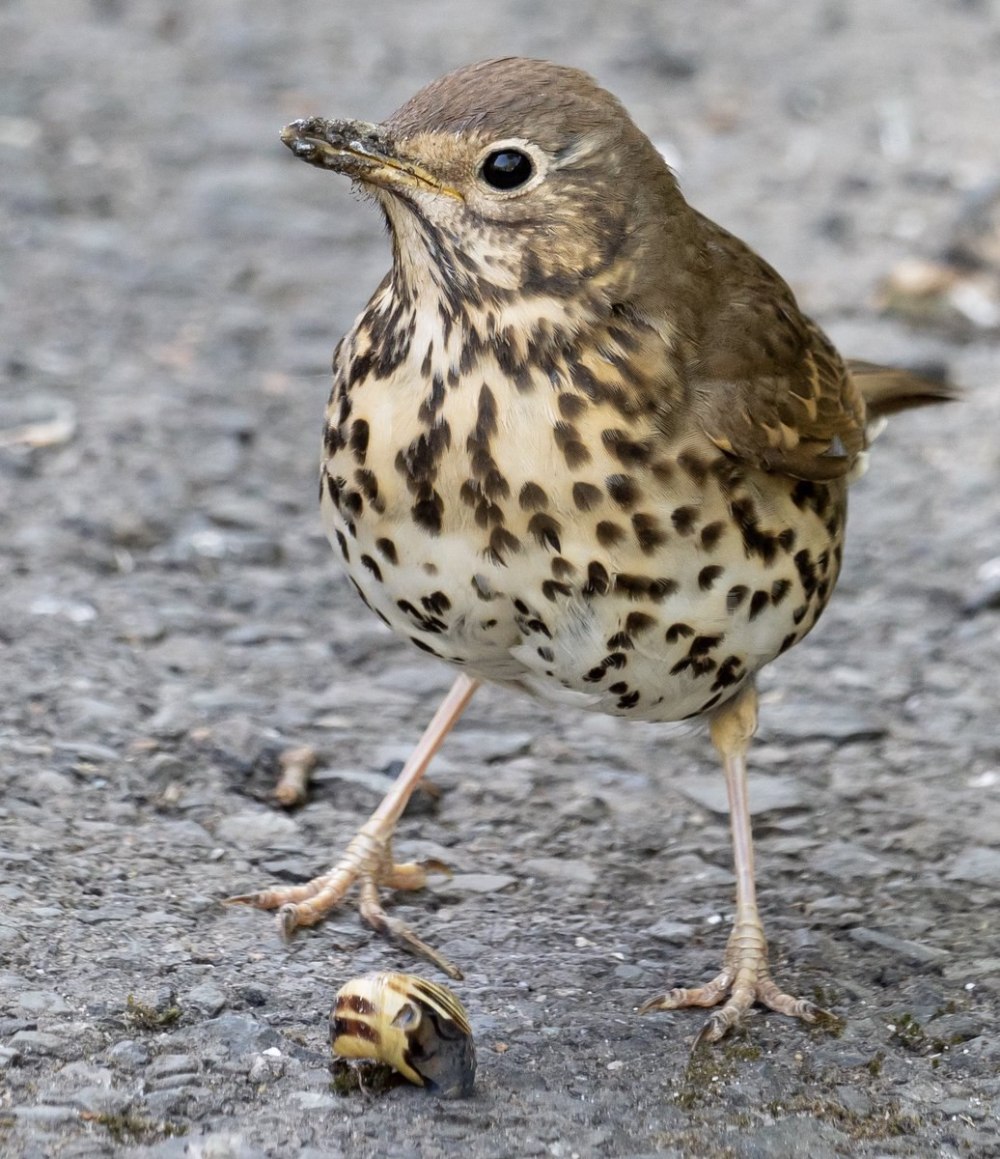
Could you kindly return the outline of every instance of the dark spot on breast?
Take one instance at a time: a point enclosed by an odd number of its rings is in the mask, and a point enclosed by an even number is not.
[[[365,461],[369,439],[369,423],[362,419],[358,419],[353,422],[350,430],[349,445],[357,462],[362,466]]]
[[[525,622],[524,629],[529,632],[543,634],[546,638],[551,639],[551,633],[546,624],[541,619],[535,618]]]
[[[571,421],[581,415],[587,408],[588,404],[585,398],[580,395],[564,392],[559,394],[557,402],[560,413],[564,419]]]
[[[360,562],[374,577],[377,581],[382,582],[382,574],[378,564],[370,555],[362,554],[360,557]]]
[[[808,605],[802,605],[793,611],[793,617],[792,615],[793,622],[797,625],[803,621],[808,611]]]
[[[522,487],[519,493],[518,500],[521,509],[527,511],[543,511],[549,506],[548,498],[542,487],[533,482],[527,482]]]
[[[335,534],[339,548],[344,559],[349,562],[350,556],[347,539],[341,531],[337,530]]]
[[[643,576],[625,573],[619,573],[615,578],[614,583],[615,591],[626,596],[631,599],[637,600],[648,594],[650,585],[650,579]]]
[[[720,521],[715,521],[704,526],[701,531],[700,538],[702,548],[707,551],[712,551],[718,543],[725,529],[725,524]]]
[[[665,639],[668,644],[676,643],[679,639],[694,636],[694,630],[688,624],[679,622],[673,624],[666,630]]]
[[[479,445],[487,445],[496,433],[498,428],[496,400],[488,385],[483,383],[481,387],[478,401],[476,425],[472,436]]]
[[[440,654],[435,648],[416,637],[412,636],[410,638],[410,642],[423,651],[424,651],[441,659]]]
[[[628,683],[624,681],[618,681],[608,686],[608,691],[615,694],[627,693],[629,687]]]
[[[451,433],[449,424],[445,420],[441,419],[416,438],[404,449],[398,452],[394,461],[395,469],[404,476],[408,489],[415,494],[423,488],[429,487],[436,477],[439,460],[451,444]]]
[[[433,535],[439,535],[441,530],[444,505],[440,495],[435,491],[431,491],[429,495],[419,498],[411,509],[411,515],[415,523],[424,528]]]
[[[588,579],[582,590],[584,596],[604,595],[608,592],[610,585],[610,577],[605,567],[599,561],[592,561],[588,566]]]
[[[765,564],[771,564],[776,556],[777,548],[777,537],[760,529],[753,501],[748,496],[730,502],[730,511],[739,528],[747,556],[758,555]]]
[[[696,523],[698,513],[696,508],[691,506],[682,506],[677,508],[672,512],[671,519],[673,525],[679,534],[684,535],[690,535],[694,530]]]
[[[619,651],[610,654],[604,658],[603,662],[604,668],[620,669],[626,666],[628,658],[624,652]]]
[[[677,463],[691,478],[694,482],[700,486],[706,482],[709,472],[709,465],[693,452],[684,451],[677,458]]]
[[[339,512],[341,504],[341,491],[346,481],[339,477],[335,477],[328,473],[325,476],[327,490],[331,501]]]
[[[515,554],[521,550],[521,544],[519,539],[503,527],[496,527],[491,531],[487,552],[493,561],[501,565],[506,565],[506,555]]]
[[[602,493],[598,487],[586,482],[578,482],[573,485],[572,492],[573,502],[580,511],[590,511],[602,501]]]
[[[815,593],[817,586],[816,568],[812,560],[811,553],[804,548],[794,555],[794,561],[804,593],[809,598]]]
[[[771,587],[770,598],[773,606],[778,606],[783,600],[791,589],[791,582],[786,579],[779,579],[774,582]]]
[[[573,470],[589,461],[591,457],[590,452],[581,440],[578,431],[570,422],[557,422],[553,429],[554,438],[557,446],[562,453],[569,468]]]
[[[818,484],[807,480],[798,480],[795,484],[792,490],[791,497],[794,504],[800,509],[804,509],[809,506],[814,506],[814,502],[818,491]]]
[[[625,628],[627,632],[633,635],[639,635],[644,633],[655,627],[657,621],[654,617],[642,612],[634,611],[627,614],[625,624]]]
[[[421,598],[421,604],[426,610],[435,614],[440,615],[451,609],[451,602],[448,596],[442,591],[438,590]]]
[[[515,598],[512,602],[517,612],[524,616],[529,616],[531,612],[527,604],[521,598]]]
[[[699,635],[694,638],[689,646],[688,656],[693,659],[705,655],[712,650],[717,647],[723,638],[721,635]]]
[[[601,666],[595,666],[584,675],[583,680],[589,683],[595,683],[603,680],[606,674],[605,669]]]
[[[369,350],[362,354],[357,356],[352,360],[345,376],[345,381],[348,389],[365,380],[371,372],[374,361],[373,351]]]
[[[770,597],[768,591],[756,590],[751,599],[748,619],[751,621],[755,620],[761,612],[770,602]]]
[[[650,581],[648,591],[650,598],[655,602],[659,602],[678,591],[679,587],[678,583],[672,579],[664,577],[660,577]]]
[[[723,689],[739,682],[742,677],[740,671],[743,665],[742,658],[731,654],[718,667],[712,687],[712,691]]]
[[[626,695],[621,696],[617,703],[619,709],[625,710],[635,706],[639,702],[641,694],[638,690],[634,690]]]
[[[667,535],[656,518],[648,513],[639,513],[632,516],[631,522],[638,543],[642,551],[646,554],[651,554],[667,541]]]
[[[572,594],[572,588],[567,584],[553,580],[545,580],[542,584],[542,592],[546,599],[554,602],[557,595],[561,595],[568,596]]]
[[[552,649],[546,646],[536,648],[537,655],[545,662],[550,663],[554,661],[554,653]]]
[[[614,650],[631,650],[634,645],[631,637],[624,631],[619,631],[610,637],[607,641],[607,647]]]
[[[574,576],[577,570],[575,566],[563,557],[558,556],[551,559],[551,571],[553,576],[558,579],[568,579]]]
[[[650,468],[655,478],[661,483],[668,484],[673,480],[674,474],[674,464],[668,460],[662,460],[654,463]]]
[[[363,509],[363,499],[360,493],[354,490],[350,490],[343,493],[341,497],[341,509],[351,515],[356,516],[360,514]]]
[[[787,635],[783,640],[779,650],[779,655],[782,654],[790,648],[798,639],[797,633],[794,632]]]
[[[528,531],[536,540],[540,546],[546,546],[557,552],[561,551],[561,546],[559,536],[561,529],[560,523],[548,514],[539,512],[532,516],[528,524]]]
[[[625,531],[621,526],[611,521],[600,521],[596,524],[595,531],[599,544],[605,548],[609,548],[623,541],[625,537]]]
[[[398,564],[398,556],[393,540],[383,537],[376,540],[376,548],[386,561],[394,565]]]
[[[627,510],[635,505],[639,497],[639,490],[634,480],[631,476],[620,474],[613,474],[606,478],[605,483],[609,496],[621,508]]]
[[[779,545],[785,552],[790,552],[796,541],[796,531],[792,528],[786,528],[778,534],[777,539]]]
[[[650,447],[648,443],[629,439],[627,431],[616,428],[610,428],[602,431],[602,441],[607,450],[624,465],[629,466],[644,464],[650,458]]]
[[[721,566],[715,565],[710,565],[701,569],[698,576],[698,583],[700,590],[705,591],[711,590],[716,580],[723,574],[724,570]]]
[[[355,471],[355,479],[364,495],[373,506],[378,502],[379,494],[379,488],[377,479],[375,475],[371,470],[360,468]]]

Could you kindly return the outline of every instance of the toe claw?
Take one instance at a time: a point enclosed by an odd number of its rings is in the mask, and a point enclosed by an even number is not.
[[[695,1036],[691,1044],[690,1053],[695,1054],[701,1047],[709,1045],[719,1040],[724,1034],[727,1028],[719,1025],[722,1020],[716,1014],[712,1014],[705,1021]]]
[[[297,907],[290,903],[281,906],[278,910],[276,916],[276,922],[279,934],[284,942],[290,941],[299,925],[297,913]]]

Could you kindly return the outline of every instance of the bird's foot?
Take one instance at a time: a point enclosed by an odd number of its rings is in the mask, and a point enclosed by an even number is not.
[[[435,964],[450,977],[457,980],[464,976],[455,965],[421,939],[404,923],[384,912],[379,892],[380,887],[402,890],[416,890],[424,887],[430,872],[449,873],[448,867],[437,861],[398,864],[392,860],[391,837],[382,835],[381,826],[369,821],[351,840],[342,858],[326,873],[305,884],[270,889],[226,899],[226,904],[243,904],[266,910],[277,910],[279,931],[286,940],[299,928],[317,924],[339,904],[353,885],[357,884],[360,896],[359,911],[363,920],[378,932],[403,944],[415,954]]]
[[[784,993],[772,979],[768,962],[766,942],[759,921],[736,924],[730,938],[721,972],[704,986],[693,988],[676,988],[650,999],[640,1007],[639,1014],[692,1007],[718,1007],[710,1016],[694,1039],[692,1052],[701,1045],[718,1041],[734,1026],[740,1022],[756,1002],[774,1011],[810,1022],[833,1017],[812,1002]]]

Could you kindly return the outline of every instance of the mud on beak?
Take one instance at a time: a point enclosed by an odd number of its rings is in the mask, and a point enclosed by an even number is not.
[[[293,121],[281,131],[281,140],[297,157],[315,166],[346,175],[353,180],[399,192],[415,189],[427,192],[438,192],[461,199],[459,191],[442,182],[417,162],[400,155],[394,142],[384,127],[366,122],[350,120],[332,120],[314,117]]]

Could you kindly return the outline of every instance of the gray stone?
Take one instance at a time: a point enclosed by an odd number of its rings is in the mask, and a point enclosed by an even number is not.
[[[653,937],[671,944],[680,945],[688,943],[694,935],[694,927],[687,923],[666,918],[662,918],[649,927],[646,932]]]
[[[153,1079],[181,1075],[196,1075],[200,1073],[201,1067],[200,1059],[192,1055],[186,1054],[169,1053],[160,1055],[153,1059],[146,1071],[146,1077]]]
[[[979,885],[1000,886],[1000,849],[975,846],[961,851],[954,859],[945,876],[947,880],[966,882]]]
[[[880,948],[891,952],[905,962],[915,965],[929,965],[942,962],[949,957],[949,951],[901,938],[882,931],[862,927],[851,930],[848,935],[850,939],[860,945]]]
[[[27,1121],[42,1129],[53,1128],[66,1124],[79,1121],[79,1111],[73,1107],[43,1104],[35,1105],[13,1106],[5,1110],[5,1114],[13,1115],[20,1120]]]
[[[276,1031],[248,1015],[227,1012],[205,1023],[204,1030],[216,1042],[220,1043],[231,1056],[240,1057],[262,1052],[267,1048],[282,1045],[282,1038]]]
[[[799,779],[789,776],[756,774],[751,777],[749,789],[749,803],[752,816],[761,816],[768,813],[808,808],[810,799],[808,786]],[[671,785],[701,807],[721,816],[728,816],[728,802],[724,778],[713,771],[711,775],[699,776],[683,776],[671,779]]]
[[[797,701],[783,699],[761,705],[759,736],[765,741],[774,736],[786,740],[798,742],[824,738],[841,744],[848,741],[873,740],[885,736],[886,726],[850,704],[828,698],[821,703]]]
[[[221,820],[216,830],[216,837],[239,848],[265,848],[277,845],[286,845],[290,839],[299,835],[299,826],[295,820],[286,814],[271,810],[246,810],[229,816]]]
[[[32,1013],[47,1015],[61,1015],[71,1013],[73,1008],[59,996],[56,992],[48,990],[23,990],[16,997],[17,1004],[22,1010]]]
[[[65,1059],[78,1057],[83,1049],[75,1047],[72,1042],[63,1036],[48,1032],[32,1030],[21,1030],[14,1034],[10,1041],[9,1045],[25,1056],[52,1056]]]
[[[209,1017],[214,1017],[225,1007],[227,1000],[226,994],[218,987],[209,981],[188,991],[183,1000],[183,1005]]]
[[[503,874],[469,873],[454,875],[448,878],[440,879],[431,882],[429,887],[433,892],[452,893],[486,894],[501,891],[517,883],[519,879],[513,875]]]
[[[838,1129],[817,1119],[800,1115],[796,1115],[756,1127],[751,1133],[733,1141],[734,1154],[741,1159],[802,1159],[807,1156],[811,1159],[838,1159],[852,1153],[850,1137]]]
[[[519,870],[524,876],[535,875],[554,880],[567,886],[589,888],[598,881],[598,872],[590,865],[581,859],[549,857],[551,858],[531,858],[519,864]]]

